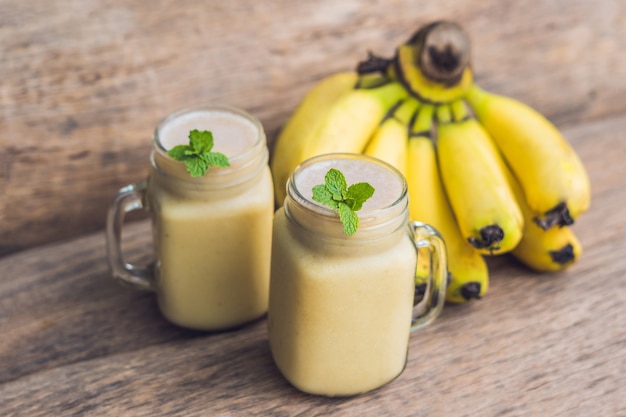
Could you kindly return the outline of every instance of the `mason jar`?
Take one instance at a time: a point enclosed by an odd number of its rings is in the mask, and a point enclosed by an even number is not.
[[[175,325],[198,330],[217,330],[235,327],[263,316],[267,312],[273,211],[273,192],[265,134],[260,122],[248,113],[231,107],[211,105],[184,109],[169,115],[158,124],[153,137],[149,176],[145,182],[121,188],[112,205],[107,220],[107,233],[109,262],[115,278],[134,287],[155,291],[162,314]],[[139,209],[148,210],[152,219],[155,262],[146,268],[124,263],[120,247],[120,235],[125,212]],[[190,130],[211,130],[215,143],[213,151],[225,154],[230,161],[230,167],[211,167],[202,177],[192,177],[183,162],[171,158],[166,151],[177,145],[188,144]]]
[[[397,377],[405,367],[410,333],[432,322],[443,307],[447,279],[445,245],[436,230],[425,224],[409,221],[406,181],[396,169],[381,161],[363,155],[331,154],[309,159],[296,168],[288,182],[285,202],[275,215],[274,225],[268,322],[269,341],[273,358],[278,368],[290,383],[304,392],[329,396],[355,395],[380,387]],[[358,212],[359,224],[355,234],[347,237],[337,212],[313,200],[312,187],[324,183],[325,175],[331,167],[344,173],[348,185],[365,181],[374,187],[374,193]],[[425,247],[432,266],[425,297],[418,305],[414,305],[418,248]]]

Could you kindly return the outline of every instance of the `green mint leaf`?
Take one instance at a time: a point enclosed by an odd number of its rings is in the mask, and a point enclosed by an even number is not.
[[[364,202],[373,196],[375,190],[370,184],[363,182],[357,183],[350,186],[347,191],[346,202],[352,210],[357,211],[361,209]]]
[[[344,228],[344,232],[346,236],[351,236],[356,232],[359,223],[359,219],[357,215],[346,203],[340,202],[338,205],[338,210],[339,216]]]
[[[189,149],[190,149],[188,145],[178,145],[168,151],[168,155],[172,158],[178,161],[183,161],[188,153]]]
[[[211,153],[206,153],[202,155],[202,157],[206,163],[210,166],[221,167],[229,167],[230,165],[228,158],[224,154],[217,152],[209,152]]]
[[[333,199],[333,195],[327,188],[325,184],[315,185],[312,190],[313,192],[313,200],[325,205],[329,206],[331,208],[336,210],[338,207],[338,203]]]
[[[209,131],[200,131],[195,129],[189,132],[189,145],[178,145],[168,151],[168,155],[174,159],[185,163],[188,171],[192,177],[199,177],[205,175],[210,166],[219,167],[228,167],[230,164],[227,156],[222,153],[216,152],[210,152],[214,145],[213,133]]]
[[[198,157],[189,157],[183,161],[186,165],[188,171],[192,177],[200,177],[204,175],[209,167],[207,163],[202,158]]]
[[[343,174],[337,169],[331,168],[325,176],[325,182],[326,186],[333,196],[333,199],[337,201],[343,201],[345,194],[347,190],[347,183],[345,178]]]
[[[348,187],[345,177],[339,170],[331,168],[325,175],[325,183],[314,186],[312,190],[313,194],[313,200],[325,205],[337,211],[344,228],[344,233],[348,236],[353,235],[357,230],[359,223],[359,218],[355,212],[361,209],[364,202],[374,195],[374,187],[367,183],[360,183],[354,184]]]
[[[214,141],[213,137],[212,132],[208,131],[200,131],[194,128],[189,134],[190,144],[196,154],[201,155],[210,152],[214,145]]]

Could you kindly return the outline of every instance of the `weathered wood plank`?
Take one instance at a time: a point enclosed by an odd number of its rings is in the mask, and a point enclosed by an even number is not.
[[[263,2],[246,0],[212,3],[161,0],[151,1],[54,0],[33,3],[16,0],[1,0],[0,13],[0,141],[0,255],[103,228],[106,209],[116,189],[145,177],[151,131],[159,119],[175,109],[200,102],[222,102],[246,109],[261,118],[271,139],[305,91],[316,81],[332,72],[351,69],[370,50],[387,56],[422,23],[444,18],[457,20],[465,26],[474,41],[473,63],[478,79],[485,87],[522,99],[554,119],[560,125],[625,113],[626,107],[626,35],[626,4],[619,0],[569,0],[485,3],[472,0],[448,0],[416,3],[410,0]]]
[[[442,317],[432,326],[412,338],[407,368],[399,378],[381,389],[363,396],[339,401],[303,395],[288,385],[273,366],[267,344],[264,320],[235,332],[181,339],[150,346],[151,330],[128,325],[131,319],[142,319],[137,314],[116,323],[122,338],[148,342],[146,348],[103,355],[23,377],[0,386],[0,405],[7,415],[45,415],[53,412],[74,415],[236,415],[362,415],[426,416],[433,415],[576,415],[582,412],[589,415],[621,415],[626,404],[621,388],[625,382],[626,332],[622,319],[626,302],[626,264],[623,256],[626,246],[620,236],[593,247],[575,267],[563,274],[542,277],[534,276],[515,264],[499,262],[493,274],[493,285],[488,298],[472,305],[446,308]],[[90,350],[89,342],[101,345],[108,334],[82,328],[83,335],[94,334],[79,344]],[[110,305],[100,311],[101,320],[106,321],[105,313]],[[138,305],[138,312],[145,314],[145,307]],[[625,201],[626,193],[620,193],[621,202]]]
[[[4,415],[186,415],[346,415],[437,416],[623,415],[626,411],[623,388],[626,384],[626,240],[624,233],[626,209],[626,117],[573,128],[565,132],[590,170],[593,189],[593,208],[574,225],[585,250],[582,260],[562,274],[533,274],[507,256],[490,259],[493,284],[485,300],[461,306],[448,306],[435,324],[412,336],[407,367],[400,377],[383,388],[363,396],[346,399],[328,399],[301,394],[287,384],[272,364],[263,319],[236,331],[208,334],[189,332],[170,326],[160,317],[151,295],[121,288],[110,280],[104,259],[104,237],[99,233],[66,243],[29,250],[0,260],[0,327],[4,332],[0,345],[0,408]],[[142,222],[128,226],[125,241],[130,260],[141,262],[149,257],[149,224]]]
[[[123,351],[130,351],[166,341],[197,337],[197,333],[175,327],[161,318],[152,294],[138,292],[113,284],[106,261],[104,235],[97,235],[58,246],[51,246],[6,258],[0,267],[0,328],[7,330],[0,345],[0,383],[29,373]],[[124,235],[125,251],[130,259],[136,259],[138,263],[146,262],[151,252],[149,244],[149,226],[146,222],[137,228],[129,227]]]

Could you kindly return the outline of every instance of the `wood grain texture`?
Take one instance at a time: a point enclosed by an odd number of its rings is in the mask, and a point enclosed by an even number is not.
[[[436,19],[453,19],[465,26],[473,41],[473,65],[479,82],[487,88],[525,100],[562,126],[626,113],[626,3],[620,0],[543,0],[487,2],[472,0],[411,1],[407,0],[286,1],[260,2],[249,0],[204,3],[192,1],[51,0],[43,2],[0,0],[0,225],[0,255],[102,229],[108,204],[119,187],[142,180],[146,174],[150,137],[157,121],[178,108],[204,102],[220,102],[243,108],[261,119],[271,140],[305,91],[321,78],[336,71],[353,69],[369,50],[387,56],[420,25]]]
[[[145,416],[429,416],[626,416],[626,235],[626,117],[582,125],[565,131],[591,173],[593,195],[592,208],[573,226],[585,249],[582,259],[567,271],[555,274],[533,274],[507,256],[490,258],[491,288],[484,300],[461,306],[447,306],[435,323],[412,336],[406,370],[394,381],[371,393],[346,399],[332,399],[302,394],[289,385],[273,365],[266,337],[266,320],[261,320],[234,331],[210,334],[185,331],[170,325],[161,318],[151,294],[135,292],[118,286],[109,278],[104,257],[104,236],[99,233],[61,244],[28,250],[0,259],[0,406],[3,416],[117,416],[122,415]],[[125,250],[130,261],[141,263],[150,258],[150,228],[147,222],[137,222],[125,229]]]

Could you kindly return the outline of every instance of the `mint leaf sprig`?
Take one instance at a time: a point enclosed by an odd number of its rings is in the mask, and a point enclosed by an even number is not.
[[[348,187],[345,177],[339,170],[332,168],[325,174],[325,184],[320,184],[313,187],[312,191],[314,200],[329,207],[338,212],[341,221],[343,225],[345,235],[352,236],[357,230],[359,223],[359,218],[355,212],[360,210],[365,202],[374,194],[375,189],[368,183],[364,182],[353,184]]]
[[[224,154],[217,152],[210,152],[214,145],[214,139],[211,131],[200,131],[196,129],[189,132],[189,145],[178,145],[168,151],[168,155],[174,159],[185,163],[188,171],[192,177],[203,177],[211,166],[220,167],[226,167],[230,166],[229,160]]]

